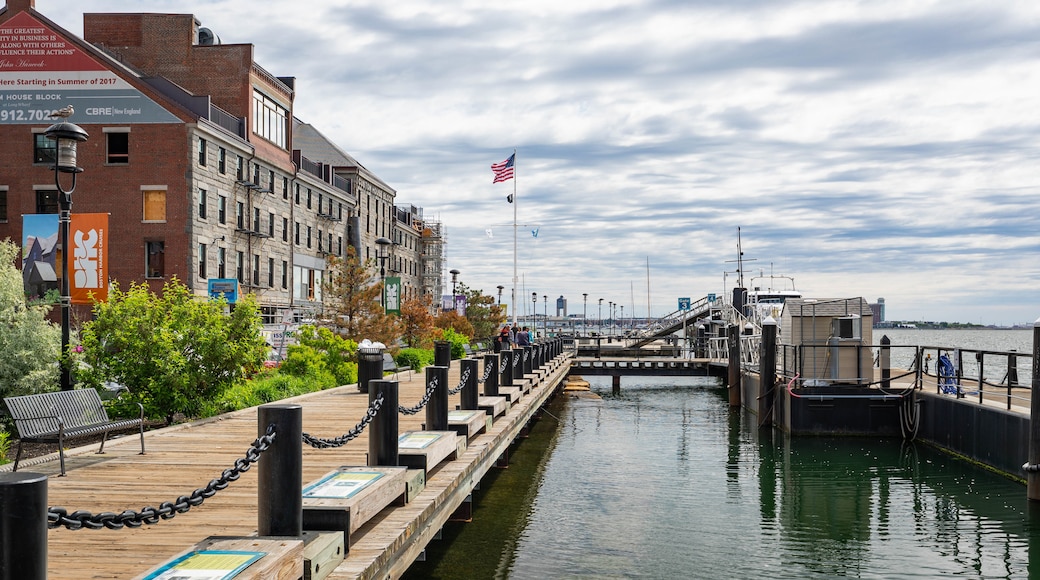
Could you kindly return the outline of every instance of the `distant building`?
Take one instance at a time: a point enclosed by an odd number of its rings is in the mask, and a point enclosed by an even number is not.
[[[874,327],[882,327],[886,321],[885,316],[885,300],[883,297],[878,299],[876,303],[872,303],[869,305],[873,315]]]

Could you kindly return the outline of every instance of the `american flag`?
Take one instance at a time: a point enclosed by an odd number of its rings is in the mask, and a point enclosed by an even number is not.
[[[494,174],[493,184],[494,183],[502,182],[513,178],[514,174],[514,169],[515,153],[503,161],[498,163],[492,164],[491,168]]]

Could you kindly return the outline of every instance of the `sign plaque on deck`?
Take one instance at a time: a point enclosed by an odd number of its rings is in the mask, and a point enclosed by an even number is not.
[[[407,474],[405,467],[341,467],[303,488],[303,526],[305,530],[342,531],[345,549],[349,552],[351,534],[386,507],[406,493]]]

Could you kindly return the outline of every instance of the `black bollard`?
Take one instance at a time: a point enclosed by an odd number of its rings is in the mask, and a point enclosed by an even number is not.
[[[527,375],[532,374],[534,366],[532,361],[533,355],[533,350],[531,346],[522,346],[523,360],[522,365],[523,369],[522,374]]]
[[[363,393],[367,393],[369,382],[373,380],[377,380],[382,378],[383,358],[383,348],[367,346],[358,348],[358,390]]]
[[[880,342],[881,346],[879,359],[881,372],[881,387],[885,389],[891,388],[891,339],[884,334]]]
[[[47,576],[48,529],[47,476],[42,474],[27,472],[0,473],[0,580],[45,580]]]
[[[467,358],[460,362],[462,375],[465,379],[465,383],[460,393],[460,408],[463,410],[476,410],[478,403],[479,362],[476,358]]]
[[[776,347],[778,324],[772,317],[767,317],[762,324],[761,350],[759,375],[760,379],[758,404],[759,428],[773,425],[773,412],[775,407],[776,391]]]
[[[504,368],[501,374],[500,382],[500,386],[505,387],[513,387],[513,358],[518,351],[507,349],[503,349],[500,354],[501,358],[501,366]]]
[[[499,396],[499,383],[500,353],[484,354],[484,366],[487,377],[484,383],[484,395],[490,397],[495,397]],[[489,367],[491,368],[491,372],[486,372]]]
[[[439,431],[448,430],[448,392],[450,388],[448,384],[448,368],[441,366],[428,366],[426,370],[427,388],[432,381],[436,380],[436,386],[426,406],[426,430]]]
[[[1015,349],[1011,349],[1010,353],[1008,356],[1008,368],[1007,385],[1010,387],[1018,386],[1019,381],[1018,376],[1017,359],[1018,355]]]
[[[298,537],[302,535],[302,406],[293,404],[272,404],[258,407],[258,436],[264,436],[269,425],[274,424],[276,428],[276,435],[270,447],[263,453],[258,462],[258,536],[289,536]]]
[[[740,328],[737,324],[729,326],[728,343],[729,348],[728,361],[728,376],[729,402],[730,406],[735,407],[741,406],[741,396],[740,333]]]
[[[447,341],[436,341],[435,344],[434,355],[435,353],[434,362],[434,366],[441,366],[446,368],[450,368],[451,356],[451,342]]]
[[[707,358],[707,331],[704,324],[697,325],[695,358],[702,359]]]
[[[369,443],[368,466],[399,466],[398,444],[399,432],[399,382],[379,379],[370,383],[369,397],[370,405],[381,393],[383,397],[382,405],[369,426]]]
[[[1040,501],[1040,364],[1036,364],[1040,359],[1040,318],[1034,323],[1033,332],[1033,356],[1031,392],[1030,420],[1028,450],[1028,462],[1023,466],[1027,473],[1027,499],[1034,501]]]

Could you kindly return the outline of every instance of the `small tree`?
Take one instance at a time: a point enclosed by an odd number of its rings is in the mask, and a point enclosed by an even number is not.
[[[435,327],[435,319],[431,313],[432,307],[432,300],[427,296],[405,300],[402,305],[400,319],[402,327],[402,338],[408,347],[429,347]]]
[[[0,397],[30,394],[58,389],[59,372],[58,361],[61,339],[61,331],[59,327],[47,321],[46,316],[51,307],[44,304],[31,305],[27,303],[23,287],[22,275],[14,265],[19,248],[9,240],[0,241]]]
[[[495,298],[485,294],[479,289],[471,290],[463,285],[462,292],[466,297],[466,317],[473,328],[472,338],[484,339],[494,337],[499,327],[506,321],[505,308],[495,303]]]
[[[175,278],[164,285],[162,297],[152,293],[146,284],[132,284],[126,293],[113,283],[107,302],[94,304],[94,319],[83,326],[82,336],[85,358],[91,367],[84,373],[86,382],[99,386],[104,380],[116,380],[129,388],[129,401],[143,403],[147,416],[172,422],[177,412],[189,417],[197,416],[203,407],[253,370],[260,367],[266,355],[267,345],[260,333],[261,323],[255,297],[248,294],[241,297],[229,314],[223,313],[227,304],[222,301],[198,300]]]
[[[359,342],[366,338],[392,346],[400,336],[400,326],[396,317],[384,313],[381,303],[382,282],[371,283],[375,277],[373,260],[360,261],[353,246],[348,246],[346,258],[342,259],[332,256],[327,260],[326,279],[323,285],[323,319],[320,326],[328,327],[338,334]]]
[[[470,338],[474,337],[474,329],[472,325],[465,316],[460,315],[456,310],[446,310],[437,316],[435,324],[438,328],[445,329],[451,329],[460,334]]]

